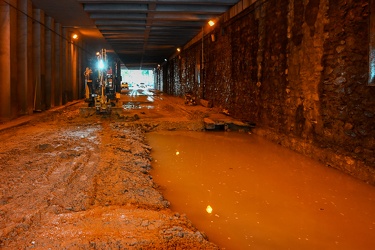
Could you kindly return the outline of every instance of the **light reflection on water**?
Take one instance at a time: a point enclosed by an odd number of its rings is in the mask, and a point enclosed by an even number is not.
[[[375,245],[375,188],[310,159],[265,140],[260,137],[243,133],[209,132],[153,132],[146,136],[153,149],[153,169],[152,174],[156,183],[160,185],[165,198],[171,202],[171,209],[187,215],[198,229],[206,233],[211,241],[226,249],[369,249]]]
[[[129,110],[146,109],[153,109],[155,108],[154,104],[150,104],[151,102],[144,103],[138,102],[124,102],[122,106],[125,110]]]

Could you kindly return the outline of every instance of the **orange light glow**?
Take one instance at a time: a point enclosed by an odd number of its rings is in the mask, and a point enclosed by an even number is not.
[[[73,34],[72,37],[74,40],[78,39],[78,35],[77,34]]]
[[[211,26],[215,25],[215,22],[211,20],[207,23]]]

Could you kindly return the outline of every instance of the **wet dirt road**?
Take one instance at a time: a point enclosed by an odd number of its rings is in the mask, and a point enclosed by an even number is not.
[[[118,105],[123,108],[123,113],[109,116],[86,113],[80,116],[80,108],[87,105],[82,102],[73,103],[66,107],[19,119],[22,126],[12,126],[0,125],[0,249],[220,249],[217,245],[209,241],[202,229],[195,227],[206,222],[204,218],[191,222],[189,215],[184,215],[183,202],[181,208],[176,204],[171,204],[162,196],[169,191],[158,186],[151,173],[151,169],[154,165],[151,156],[152,149],[145,137],[145,132],[156,131],[173,131],[181,135],[183,131],[201,131],[204,126],[203,119],[208,117],[213,119],[223,116],[215,110],[197,106],[185,106],[182,99],[156,94],[152,96],[134,93],[124,93]],[[255,228],[266,225],[275,230],[272,218],[266,215],[270,205],[261,200],[269,194],[252,193],[258,213],[250,219]],[[317,197],[312,204],[299,202],[296,206],[312,206],[318,216],[331,216],[334,205],[324,196]],[[248,234],[247,243],[266,250],[271,236],[256,230]],[[220,205],[221,197],[216,197],[209,203],[204,203],[203,209],[210,205],[214,208],[210,218],[216,222],[227,217],[219,210],[226,206]],[[311,189],[318,180],[309,183],[300,183],[305,189],[301,190],[292,186],[286,192],[304,192],[310,195]],[[233,190],[233,197],[251,193],[242,188]],[[263,184],[274,185],[282,180],[275,175],[273,179]],[[330,188],[334,190],[347,183],[337,179],[337,183]],[[232,176],[232,172],[237,170],[232,167],[220,173]],[[213,194],[216,188],[207,187],[203,193]],[[201,202],[201,198],[197,196],[198,201],[186,200],[189,204]],[[301,233],[300,240],[312,239]],[[356,203],[351,203],[357,211],[361,207]],[[295,172],[289,172],[291,180],[295,178]],[[311,182],[308,177],[296,181]],[[290,224],[284,216],[280,222]],[[258,239],[265,239],[265,246]],[[279,241],[287,239],[281,235]],[[256,187],[253,191],[259,191],[260,187]],[[276,230],[281,230],[286,227],[281,226]],[[273,191],[279,191],[276,186]]]
[[[103,116],[93,115],[80,116],[79,108],[87,105],[81,102],[59,109],[48,111],[28,119],[22,126],[10,127],[0,131],[0,249],[168,249],[172,248],[189,249],[218,249],[215,245],[207,241],[206,236],[195,228],[187,217],[169,209],[169,202],[165,200],[155,184],[149,172],[151,168],[150,146],[145,143],[144,132],[153,129],[177,129],[182,128],[201,129],[201,116],[206,115],[200,108],[188,110],[178,108],[182,100],[159,96],[153,100],[154,109],[136,109],[126,110],[120,115]],[[124,95],[122,103],[128,102],[129,96]]]

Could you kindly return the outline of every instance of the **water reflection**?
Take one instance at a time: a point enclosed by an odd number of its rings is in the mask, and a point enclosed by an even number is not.
[[[126,110],[130,110],[145,109],[154,109],[155,107],[154,105],[150,105],[146,103],[134,102],[129,102],[125,103],[121,106]]]
[[[132,89],[134,90],[130,90],[125,94],[121,96],[122,106],[125,110],[129,110],[148,109],[154,109],[155,107],[155,97],[153,93],[146,90],[142,91],[142,93],[140,93],[136,90]]]
[[[209,204],[206,208],[206,212],[210,214],[211,214],[213,210],[211,206]]]
[[[171,202],[172,209],[181,213],[186,213],[199,230],[206,232],[212,242],[228,249],[369,249],[375,245],[375,188],[293,152],[254,135],[218,132],[209,133],[195,132],[158,132],[148,134],[148,139],[153,149],[153,175],[156,182],[162,187],[164,196]]]

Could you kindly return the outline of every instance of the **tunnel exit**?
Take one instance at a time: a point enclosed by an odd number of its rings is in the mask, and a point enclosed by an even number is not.
[[[128,89],[131,90],[154,88],[154,74],[153,70],[139,70],[121,69],[121,71],[122,83],[127,84]]]

